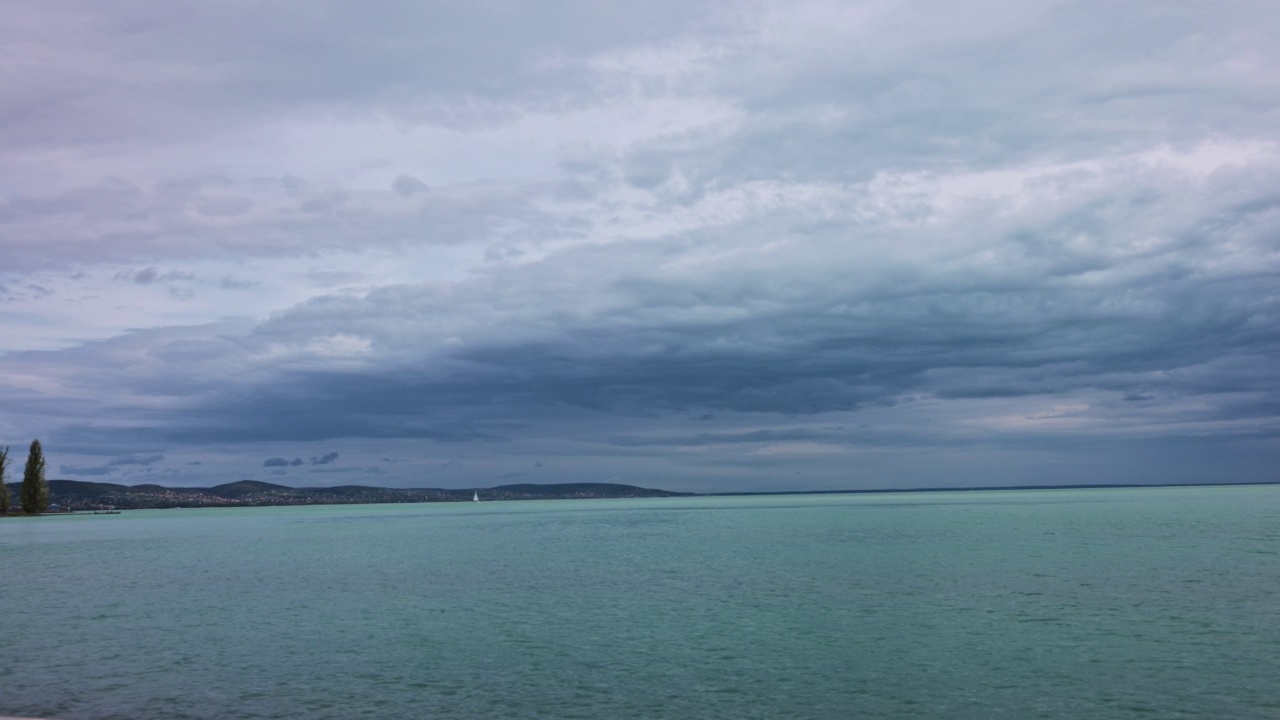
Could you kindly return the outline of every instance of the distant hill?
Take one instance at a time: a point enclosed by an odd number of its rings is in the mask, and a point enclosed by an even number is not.
[[[243,480],[205,488],[173,488],[150,484],[130,486],[110,483],[63,480],[49,480],[50,505],[73,510],[238,506],[441,502],[470,501],[476,489],[410,488],[386,488],[355,485],[313,488],[297,488],[257,481]],[[593,498],[625,498],[687,496],[691,494],[604,483],[566,483],[562,484],[517,484],[478,489],[483,501],[508,500]],[[17,500],[20,483],[10,483],[11,497]]]
[[[243,480],[211,487],[206,492],[220,497],[232,499],[247,497],[257,494],[281,494],[288,495],[294,493],[294,489],[286,486],[258,481]]]
[[[621,484],[594,483],[528,484],[499,485],[484,492],[494,495],[532,499],[539,498],[571,498],[688,496],[692,493],[680,493],[640,488]]]

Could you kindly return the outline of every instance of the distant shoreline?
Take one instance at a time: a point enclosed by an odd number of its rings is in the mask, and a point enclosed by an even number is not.
[[[1072,484],[1043,485],[936,487],[822,490],[750,491],[737,491],[706,493],[692,493],[692,495],[711,497],[738,496],[815,495],[848,494],[919,493],[932,492],[968,492],[1042,490],[1156,488],[1189,487],[1224,487],[1280,485],[1280,480],[1275,481],[1204,483],[1150,483]]]
[[[144,509],[184,509],[218,507],[265,507],[303,505],[385,504],[469,502],[478,494],[481,501],[687,497],[751,497],[868,494],[913,494],[936,492],[994,492],[1003,491],[1276,486],[1280,481],[1211,483],[1127,483],[898,488],[713,492],[707,493],[678,492],[618,484],[596,483],[524,484],[475,489],[387,488],[369,486],[350,486],[297,488],[254,481],[240,481],[208,488],[172,488],[153,485],[129,486],[107,483],[55,480],[51,482],[50,515]]]
[[[169,487],[152,484],[128,486],[120,484],[66,480],[49,480],[49,514],[76,512],[217,507],[244,507],[359,504],[393,504],[434,502],[469,502],[477,498],[482,501],[553,499],[601,499],[684,496],[693,494],[666,491],[612,483],[513,484],[484,488],[392,488],[356,485],[298,488],[257,481],[243,480],[210,487]]]

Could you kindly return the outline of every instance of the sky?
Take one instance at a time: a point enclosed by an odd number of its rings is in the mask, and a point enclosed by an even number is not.
[[[43,442],[50,478],[195,487],[249,478],[295,486],[485,487],[516,482],[612,482],[699,492],[1116,483],[1280,481],[1280,43],[1280,7],[1271,1],[1113,1],[555,2],[16,0],[0,21],[0,439],[20,465],[32,438]]]

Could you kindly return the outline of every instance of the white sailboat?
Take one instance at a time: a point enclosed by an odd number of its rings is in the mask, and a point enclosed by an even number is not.
[[[473,495],[473,502],[480,502],[480,500],[478,496],[478,491],[475,491]]]

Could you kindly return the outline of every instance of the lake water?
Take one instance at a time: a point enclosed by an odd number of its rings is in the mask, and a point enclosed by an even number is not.
[[[1021,491],[140,511],[118,515],[0,519],[0,713],[59,718],[1092,718],[1280,718],[1280,486],[1250,487]]]

